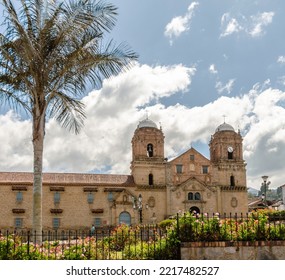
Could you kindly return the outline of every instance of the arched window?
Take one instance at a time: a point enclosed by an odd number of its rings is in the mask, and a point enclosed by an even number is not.
[[[233,187],[235,186],[235,179],[233,175],[231,176],[230,177],[230,186]]]
[[[152,186],[153,184],[153,174],[150,173],[149,176],[149,185]]]
[[[122,224],[131,225],[131,215],[127,212],[121,212],[119,216],[119,223]]]
[[[201,196],[199,192],[196,192],[194,196],[194,200],[201,200]]]
[[[196,214],[200,214],[200,209],[198,207],[194,206],[190,208],[189,211],[191,213]]]
[[[233,159],[233,152],[228,151],[228,159]]]
[[[188,195],[188,200],[193,200],[194,197],[192,192],[189,192]]]
[[[147,153],[148,157],[153,157],[153,145],[152,144],[148,144],[147,147]]]

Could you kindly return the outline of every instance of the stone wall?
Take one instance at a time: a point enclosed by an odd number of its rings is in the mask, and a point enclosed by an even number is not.
[[[131,224],[139,224],[139,214],[138,210],[133,208],[133,196],[138,197],[141,193],[143,206],[142,213],[143,222],[147,224],[159,222],[164,219],[166,211],[166,193],[165,188],[156,188],[146,189],[128,185],[110,186],[86,184],[80,184],[76,185],[72,183],[73,176],[70,184],[66,183],[47,185],[43,183],[42,194],[42,207],[43,229],[48,230],[54,229],[54,219],[58,220],[60,230],[73,229],[89,229],[93,223],[99,222],[101,226],[117,225],[120,221],[119,218],[121,213],[129,213]],[[33,191],[32,183],[18,183],[10,182],[4,183],[0,181],[0,230],[7,229],[14,230],[16,225],[18,229],[32,229],[32,213]],[[113,195],[113,201],[108,201],[108,195],[111,191]],[[93,194],[93,201],[88,201],[88,194]],[[22,200],[17,200],[18,192],[22,194]],[[21,225],[17,225],[16,221],[21,219]],[[64,174],[58,179],[64,179],[66,174]],[[20,178],[32,178],[28,175]],[[58,200],[54,200],[57,192]]]
[[[243,241],[231,242],[199,242],[183,243],[181,247],[181,259],[184,260],[285,260],[285,241],[261,241],[247,242]]]

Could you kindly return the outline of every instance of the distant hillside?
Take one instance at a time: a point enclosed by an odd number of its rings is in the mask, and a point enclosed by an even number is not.
[[[282,195],[281,188],[270,188],[267,192],[266,194],[267,200],[273,200],[282,199]],[[258,190],[254,188],[249,187],[248,190],[248,195],[252,197],[254,197],[258,196],[259,190]]]
[[[257,196],[259,191],[260,190],[258,190],[254,188],[249,187],[248,189],[248,193],[252,194],[253,196]]]

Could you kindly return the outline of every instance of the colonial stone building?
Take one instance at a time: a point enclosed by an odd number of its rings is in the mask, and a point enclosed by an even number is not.
[[[244,213],[248,211],[246,180],[246,165],[243,159],[242,138],[239,132],[235,132],[234,128],[228,124],[224,123],[220,125],[212,136],[209,144],[210,152],[210,159],[206,158],[195,149],[191,148],[172,160],[168,161],[164,153],[164,143],[165,139],[162,128],[158,128],[154,122],[147,118],[139,123],[132,139],[132,150],[131,175],[84,174],[44,173],[43,178],[43,229],[73,229],[88,228],[94,223],[97,227],[107,225],[115,225],[121,223],[134,224],[141,223],[156,223],[178,212],[193,211],[204,213]],[[10,172],[0,172],[0,229],[9,228],[32,228],[32,208],[33,178],[32,173]]]

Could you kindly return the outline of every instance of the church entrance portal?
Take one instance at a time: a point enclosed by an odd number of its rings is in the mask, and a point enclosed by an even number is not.
[[[198,207],[194,206],[190,208],[189,211],[190,212],[196,214],[200,214],[200,209]]]
[[[121,212],[119,216],[119,223],[122,224],[131,225],[131,217],[129,213],[127,212]]]

